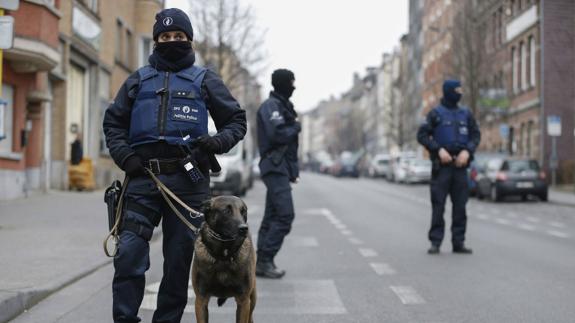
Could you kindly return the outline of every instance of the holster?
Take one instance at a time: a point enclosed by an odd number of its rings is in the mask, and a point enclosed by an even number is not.
[[[272,162],[275,166],[279,166],[281,163],[282,159],[283,159],[288,147],[287,144],[273,150],[269,151],[266,155]]]
[[[115,180],[106,190],[105,193],[104,200],[107,205],[109,230],[112,230],[116,221],[116,215],[118,206],[121,196],[122,188],[122,184],[119,180]]]

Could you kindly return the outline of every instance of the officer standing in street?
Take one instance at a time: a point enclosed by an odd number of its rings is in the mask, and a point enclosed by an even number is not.
[[[113,322],[139,322],[138,311],[144,295],[145,273],[149,267],[149,242],[154,228],[162,221],[164,263],[156,310],[152,322],[180,322],[188,298],[187,294],[195,235],[176,215],[169,207],[146,170],[151,171],[172,191],[189,206],[196,209],[209,197],[209,154],[219,154],[227,152],[242,139],[246,132],[246,118],[245,113],[220,79],[214,72],[194,65],[195,57],[192,47],[193,31],[188,15],[178,9],[165,9],[158,13],[153,28],[154,50],[149,59],[150,65],[146,66],[129,76],[120,89],[114,101],[106,111],[103,124],[107,145],[116,164],[125,171],[129,179],[124,196],[124,204],[118,251],[114,259],[113,298]],[[193,140],[196,144],[192,161],[203,175],[203,179],[189,176],[181,160],[189,156],[183,148]],[[208,134],[208,111],[219,132],[211,138]],[[204,218],[188,216],[188,220],[199,227]]]
[[[467,218],[466,209],[469,193],[467,173],[467,168],[480,141],[480,130],[470,110],[458,106],[462,93],[461,83],[456,80],[446,80],[443,85],[443,97],[440,105],[429,112],[425,123],[421,125],[417,134],[418,142],[428,150],[432,163],[432,176],[430,185],[432,209],[432,218],[429,236],[431,247],[428,251],[429,254],[438,254],[444,235],[445,223],[443,217],[447,195],[451,196],[452,206],[452,244],[454,253],[471,254],[472,250],[464,246]]]
[[[298,135],[301,130],[300,124],[297,120],[297,114],[290,99],[295,89],[294,85],[295,79],[293,72],[286,69],[278,69],[272,73],[272,84],[274,89],[267,100],[262,104],[257,114],[257,130],[259,149],[262,158],[259,165],[262,179],[267,188],[265,212],[259,230],[257,242],[257,258],[256,275],[265,278],[279,279],[285,275],[285,271],[277,268],[274,259],[281,247],[285,236],[290,232],[292,223],[294,219],[294,209],[290,183],[296,183],[299,179],[298,159],[297,155],[298,147]]]

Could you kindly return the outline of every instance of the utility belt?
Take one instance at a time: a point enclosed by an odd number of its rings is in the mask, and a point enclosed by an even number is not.
[[[266,158],[270,159],[275,166],[280,166],[281,162],[284,157],[288,147],[287,145],[283,145],[283,146],[278,147],[268,151],[263,154],[264,158]]]

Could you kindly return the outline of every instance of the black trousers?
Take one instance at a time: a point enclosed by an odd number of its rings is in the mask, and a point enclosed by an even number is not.
[[[279,251],[283,243],[285,237],[291,230],[293,220],[295,215],[294,210],[289,176],[275,173],[270,173],[263,176],[262,179],[265,184],[267,189],[265,211],[258,233],[257,248],[258,260],[268,261],[272,261]]]
[[[467,168],[459,168],[452,166],[442,166],[433,170],[430,187],[432,208],[432,216],[431,227],[429,231],[429,239],[433,245],[440,246],[443,240],[445,228],[444,214],[446,199],[449,194],[452,202],[452,224],[451,229],[453,246],[459,246],[463,245],[465,238],[467,220],[466,209],[469,193],[467,172]]]
[[[144,176],[129,180],[125,195],[125,205],[136,203],[150,212],[156,212],[162,215],[163,247],[163,275],[158,294],[157,308],[154,314],[152,322],[180,322],[188,299],[187,291],[194,248],[195,235],[173,212],[163,199],[151,178]],[[120,233],[119,250],[114,259],[115,272],[112,285],[113,291],[113,316],[114,322],[140,322],[138,311],[144,296],[145,284],[145,273],[149,268],[150,264],[149,253],[149,242],[134,232],[125,230]],[[193,184],[185,174],[180,173],[158,176],[160,180],[188,205],[193,208],[198,208],[204,200],[209,199],[209,181]],[[128,207],[124,210],[123,221],[130,221],[144,226],[153,230],[154,226],[142,210],[134,211]],[[199,227],[203,219],[188,219],[195,225]],[[176,203],[182,213],[187,214]]]

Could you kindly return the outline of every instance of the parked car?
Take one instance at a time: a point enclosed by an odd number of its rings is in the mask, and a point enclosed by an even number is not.
[[[390,160],[390,166],[386,177],[389,181],[396,182],[403,182],[405,178],[406,174],[407,163],[411,160],[416,158],[416,154],[412,152],[404,152],[398,156]]]
[[[391,156],[387,154],[376,154],[369,164],[368,173],[369,177],[386,177],[390,167]]]
[[[429,182],[431,179],[431,173],[432,165],[431,160],[414,158],[415,159],[408,159],[406,163],[405,173],[405,177],[403,178],[403,182],[411,184],[412,183],[420,183]]]
[[[468,168],[468,184],[470,196],[477,196],[477,179],[478,175],[484,172],[487,162],[492,159],[503,159],[507,157],[507,155],[502,153],[490,153],[480,152],[475,154],[474,159]]]
[[[339,159],[334,166],[333,175],[337,177],[359,177],[360,171],[358,166],[359,156],[358,155],[347,151],[342,153]]]
[[[488,196],[495,202],[500,201],[507,196],[521,196],[524,201],[530,195],[538,196],[541,201],[548,201],[548,185],[546,181],[546,174],[541,170],[537,161],[532,159],[498,158],[488,160],[484,171],[478,175],[477,180],[478,189],[477,194],[480,199]]]
[[[248,189],[252,187],[254,179],[253,172],[252,136],[248,132],[243,139],[227,153],[222,155],[218,155],[217,159],[222,169],[219,173],[210,173],[210,187],[214,193],[224,193],[239,196],[244,196]],[[216,131],[213,122],[209,122],[208,127],[211,135],[215,135]]]

